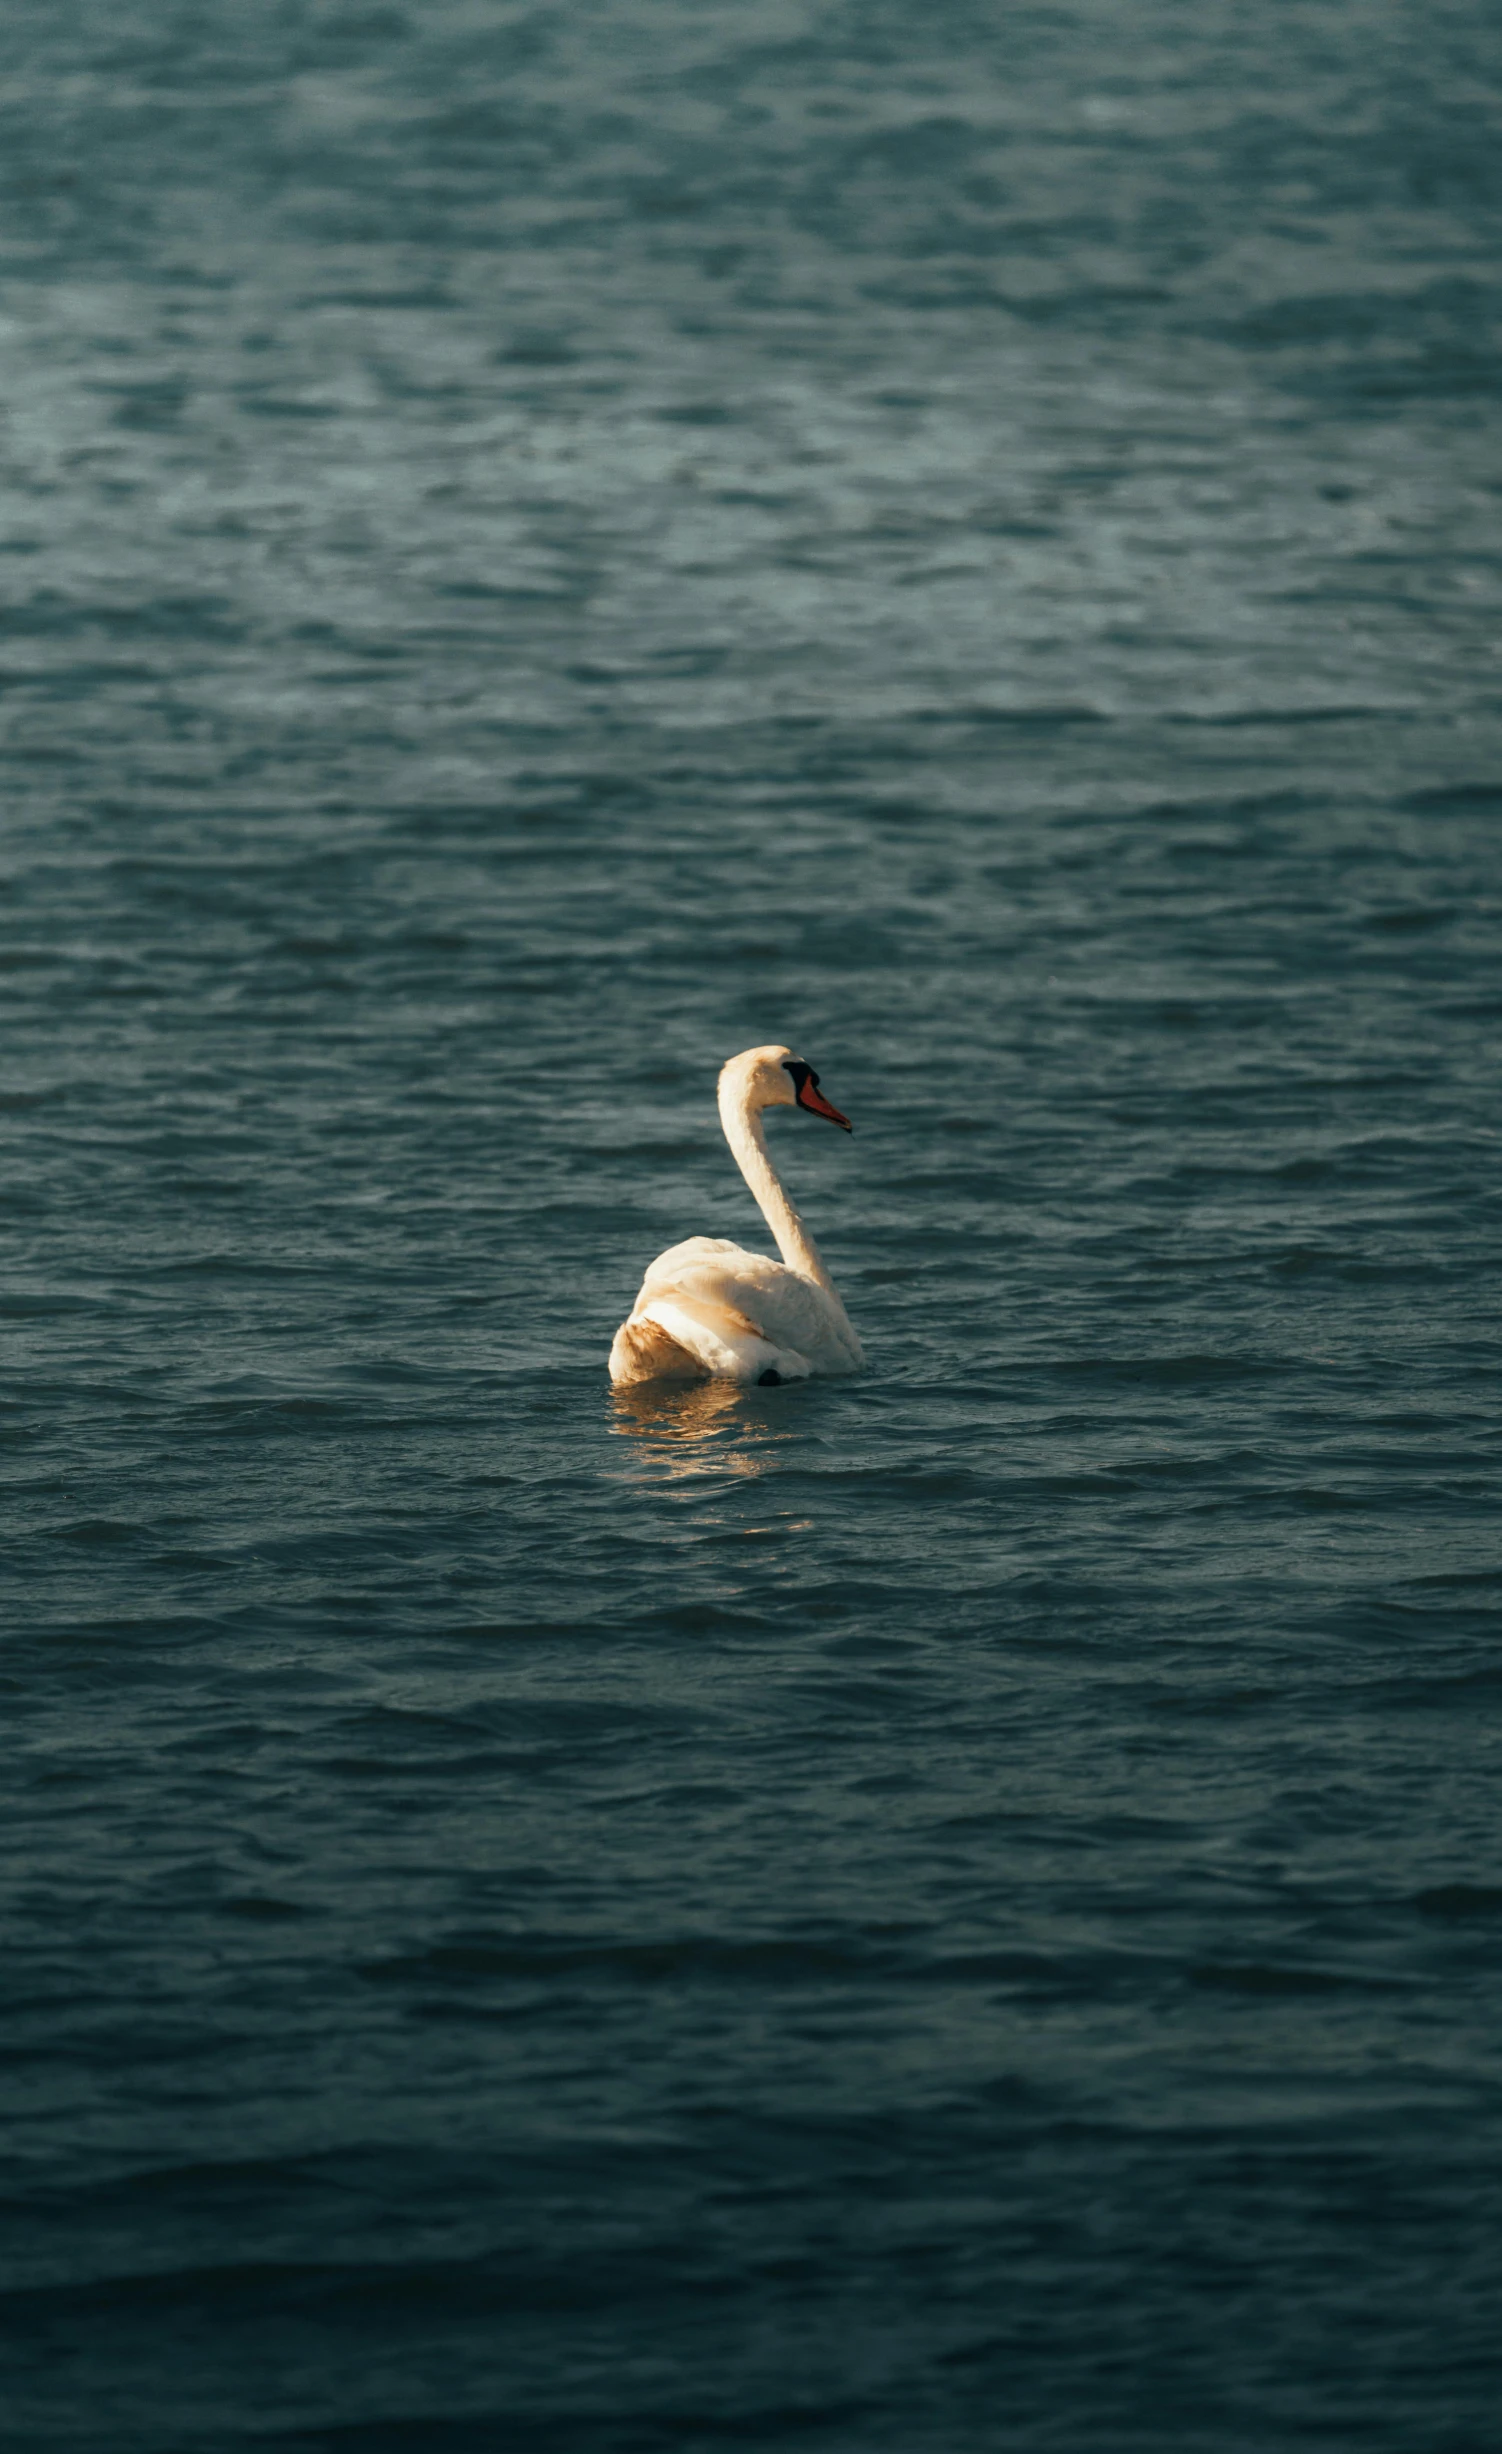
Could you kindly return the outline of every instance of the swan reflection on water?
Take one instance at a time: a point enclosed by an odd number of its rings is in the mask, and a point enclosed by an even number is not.
[[[650,1382],[612,1391],[613,1433],[643,1443],[642,1463],[671,1479],[710,1474],[731,1474],[753,1479],[767,1471],[766,1447],[794,1437],[793,1429],[757,1391],[727,1379],[694,1383]]]

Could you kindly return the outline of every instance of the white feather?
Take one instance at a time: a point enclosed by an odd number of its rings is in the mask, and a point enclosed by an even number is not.
[[[719,1238],[692,1237],[668,1249],[648,1267],[632,1313],[615,1338],[610,1376],[619,1385],[656,1377],[691,1377],[695,1365],[704,1376],[756,1383],[771,1373],[784,1380],[853,1371],[864,1363],[863,1351],[813,1242],[789,1200],[767,1154],[759,1116],[767,1105],[798,1105],[788,1049],[769,1047],[746,1052],[725,1067],[720,1080],[720,1114],[727,1138],[784,1256],[780,1263]],[[659,1336],[642,1335],[640,1324],[651,1324]]]

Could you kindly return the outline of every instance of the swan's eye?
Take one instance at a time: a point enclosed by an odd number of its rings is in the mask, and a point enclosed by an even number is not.
[[[801,1060],[786,1060],[783,1069],[787,1071],[792,1079],[797,1093],[801,1094],[807,1084],[818,1088],[819,1078],[816,1072]]]

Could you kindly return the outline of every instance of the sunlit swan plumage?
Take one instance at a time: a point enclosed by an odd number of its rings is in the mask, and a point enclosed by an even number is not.
[[[851,1130],[848,1121],[819,1091],[817,1074],[786,1047],[768,1044],[745,1052],[727,1062],[719,1077],[718,1106],[725,1136],[783,1257],[779,1263],[718,1238],[693,1237],[668,1249],[649,1266],[630,1316],[617,1333],[610,1353],[610,1377],[618,1387],[651,1380],[720,1378],[766,1384],[860,1369],[863,1350],[815,1245],[781,1183],[767,1151],[761,1115],[770,1106],[799,1106]]]

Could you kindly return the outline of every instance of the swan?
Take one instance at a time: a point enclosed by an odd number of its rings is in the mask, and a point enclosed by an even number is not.
[[[818,1073],[782,1045],[765,1045],[729,1059],[719,1075],[718,1107],[727,1142],[783,1256],[780,1264],[720,1238],[693,1237],[666,1250],[649,1266],[630,1316],[615,1335],[608,1368],[617,1388],[655,1380],[727,1379],[763,1385],[860,1369],[864,1352],[816,1247],[785,1191],[767,1152],[761,1115],[770,1107],[798,1106],[853,1131],[847,1119],[820,1093]]]

